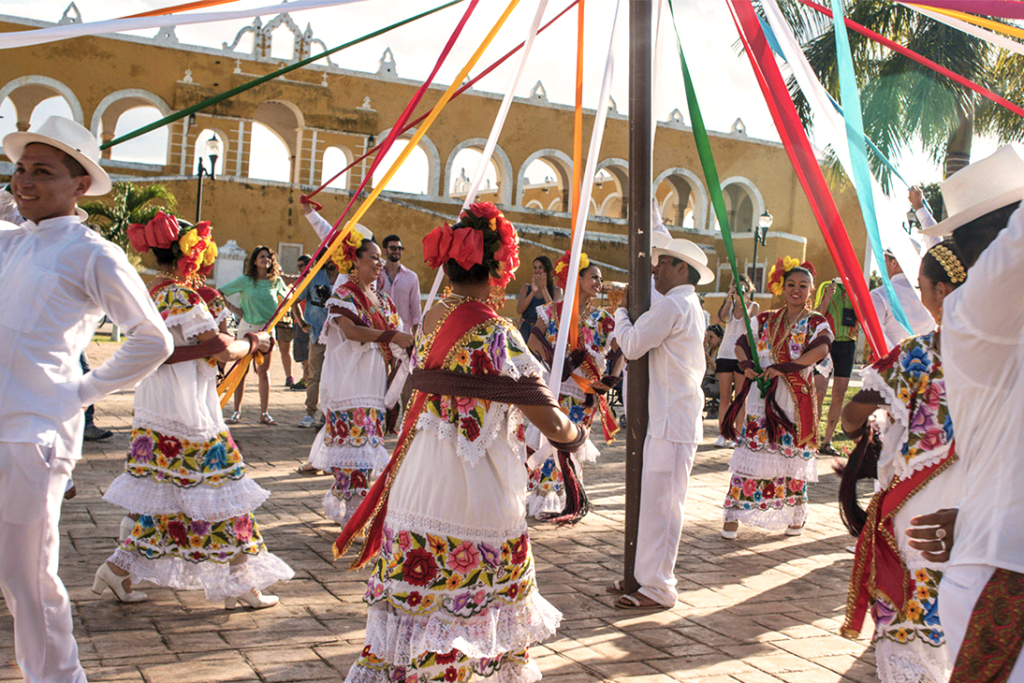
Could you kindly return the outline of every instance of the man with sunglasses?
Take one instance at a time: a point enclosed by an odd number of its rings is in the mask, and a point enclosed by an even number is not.
[[[402,322],[401,331],[414,335],[421,322],[421,300],[419,279],[415,272],[400,264],[404,249],[401,238],[391,233],[383,240],[382,247],[386,261],[377,282],[377,290],[386,293],[394,301]]]

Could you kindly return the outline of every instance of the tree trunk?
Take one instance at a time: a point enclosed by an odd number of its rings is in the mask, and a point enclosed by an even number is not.
[[[971,111],[961,113],[959,125],[950,135],[947,144],[944,173],[945,180],[969,164],[973,137],[974,113],[972,109]]]

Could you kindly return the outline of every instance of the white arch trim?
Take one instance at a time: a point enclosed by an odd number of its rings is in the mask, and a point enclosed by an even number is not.
[[[145,100],[151,104],[160,111],[162,116],[168,116],[172,111],[171,107],[160,96],[141,89],[123,89],[110,94],[103,98],[97,106],[92,117],[90,130],[99,138],[103,114],[116,101],[129,98]]]
[[[547,210],[552,211],[558,211],[561,205],[561,198],[557,198],[552,201]]]
[[[544,208],[542,203],[538,199],[534,199],[527,203],[525,208],[530,209],[536,209],[543,210]]]
[[[511,204],[513,170],[508,156],[500,146],[496,145],[491,160],[496,167],[499,186],[498,204]],[[451,196],[451,186],[453,175],[453,168],[456,157],[462,151],[466,149],[475,149],[482,153],[488,141],[483,138],[472,138],[459,143],[452,151],[448,157],[445,168],[443,191],[443,196]]]
[[[427,153],[429,174],[428,181],[428,196],[435,197],[441,196],[440,189],[441,164],[438,148],[428,136],[425,135],[420,139],[419,146]],[[414,128],[407,131],[398,138],[400,140],[410,140],[418,129]],[[392,129],[388,128],[377,135],[376,139],[383,142],[390,133]]]
[[[11,93],[19,88],[30,85],[37,85],[47,87],[57,92],[67,101],[72,111],[73,119],[81,125],[85,126],[83,109],[78,99],[70,88],[61,82],[48,77],[35,75],[28,75],[11,80],[0,89],[0,102],[7,98]],[[19,117],[23,115],[19,112]]]
[[[692,171],[679,167],[674,167],[665,170],[656,177],[652,186],[655,192],[662,182],[672,176],[682,176],[690,186],[692,191],[696,191],[698,198],[694,212],[694,228],[702,232],[710,229],[708,221],[709,202],[707,191],[700,179]]]
[[[572,160],[566,153],[553,148],[539,150],[528,156],[519,169],[516,182],[516,206],[521,206],[526,187],[525,174],[528,167],[535,161],[539,159],[557,162],[553,165],[560,167],[563,176],[562,181],[562,188],[568,188],[568,202],[571,207],[573,201],[572,174],[573,165]]]
[[[607,209],[612,201],[616,199],[621,199],[620,195],[616,191],[607,196],[603,201],[598,211],[598,215],[602,216],[607,217]]]
[[[724,190],[727,186],[735,184],[745,187],[750,193],[753,199],[754,207],[754,217],[755,221],[765,210],[765,206],[763,198],[759,190],[754,183],[745,177],[738,176],[734,176],[722,181],[721,188]]]

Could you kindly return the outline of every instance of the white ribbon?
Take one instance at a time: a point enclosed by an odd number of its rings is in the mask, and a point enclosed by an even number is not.
[[[1007,50],[1024,55],[1024,45],[1001,34],[974,25],[959,19],[948,16],[916,5],[900,2],[897,3],[914,10],[934,20]]]
[[[31,46],[86,36],[135,30],[240,19],[273,14],[362,2],[367,0],[296,0],[283,4],[278,4],[242,10],[197,13],[193,14],[175,14],[145,17],[113,19],[94,22],[72,24],[25,31],[13,31],[0,34],[0,49],[6,49]]]
[[[612,20],[612,27],[603,79],[581,188],[573,188],[580,191],[579,210],[574,230],[567,281],[562,304],[563,313],[560,317],[559,327],[548,385],[553,394],[558,397],[560,392],[561,378],[565,357],[571,313],[576,295],[580,260],[594,178],[607,118],[611,86],[615,61],[615,45],[618,28],[618,19],[621,0],[617,0]]]
[[[461,211],[467,210],[474,201],[482,183],[517,89],[533,44],[549,0],[539,0],[536,12],[515,70],[510,78],[506,93],[479,161],[474,178],[471,184]],[[444,276],[443,268],[439,268],[431,288],[425,308],[429,310],[433,303]]]

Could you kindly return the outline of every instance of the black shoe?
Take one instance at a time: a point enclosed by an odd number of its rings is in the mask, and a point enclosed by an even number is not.
[[[818,453],[820,454],[834,456],[838,455],[838,452],[833,448],[828,441],[819,447]]]
[[[306,391],[306,383],[302,380],[294,383],[291,388],[292,391]]]
[[[97,441],[104,440],[113,436],[113,432],[109,430],[99,428],[91,424],[85,427],[84,433],[83,437],[85,441]]]

